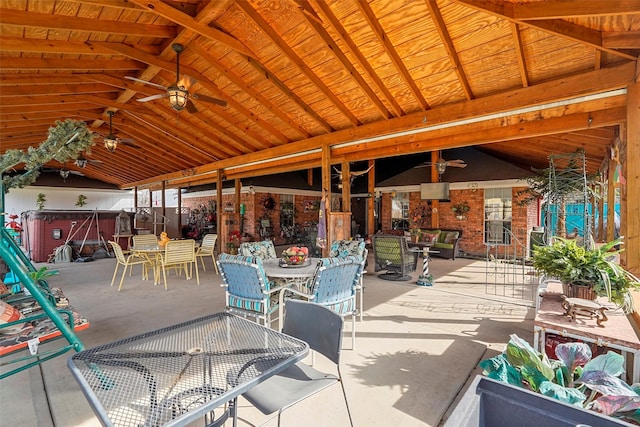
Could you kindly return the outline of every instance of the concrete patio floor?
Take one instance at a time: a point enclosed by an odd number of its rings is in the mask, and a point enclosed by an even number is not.
[[[466,259],[449,260],[433,259],[430,266],[437,283],[431,287],[416,286],[417,271],[410,282],[381,281],[373,271],[373,258],[370,254],[368,273],[365,277],[364,320],[356,324],[356,348],[352,351],[349,332],[351,325],[347,320],[341,366],[355,426],[439,426],[445,420],[459,397],[478,372],[478,362],[503,350],[510,334],[517,334],[531,343],[533,335],[533,304],[532,300],[493,295],[487,291],[484,262]],[[127,276],[122,291],[110,286],[115,259],[100,259],[87,263],[49,264],[50,268],[59,270],[59,274],[51,278],[50,285],[62,288],[72,305],[90,320],[91,327],[78,333],[86,348],[224,310],[224,292],[210,262],[205,273],[200,267],[200,287],[194,281],[172,275],[169,279],[169,291],[142,280],[139,265],[131,278]],[[0,381],[0,426],[96,426],[100,425],[66,365],[68,354]],[[282,425],[295,426],[346,426],[348,421],[339,386],[335,386],[285,411]],[[245,422],[239,425],[258,425],[268,418],[240,399],[239,415]],[[316,367],[331,370],[318,356]],[[40,345],[45,349],[58,343]]]

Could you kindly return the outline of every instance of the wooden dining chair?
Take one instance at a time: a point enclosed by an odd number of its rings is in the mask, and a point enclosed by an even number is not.
[[[211,257],[216,273],[219,274],[219,272],[214,252],[217,238],[217,234],[206,234],[203,238],[201,244],[196,251],[196,257],[200,258],[204,271],[206,271],[206,267],[205,265],[204,258]]]
[[[111,286],[113,286],[120,265],[124,266],[122,273],[121,279],[117,290],[120,291],[128,268],[129,268],[130,274],[134,265],[142,265],[142,275],[144,279],[148,278],[148,270],[153,268],[153,264],[146,255],[133,253],[127,256],[124,253],[120,245],[114,241],[109,241],[109,243],[113,249],[116,260],[116,264],[111,282]]]
[[[167,269],[172,268],[176,268],[179,272],[184,271],[187,280],[191,279],[192,267],[195,267],[196,281],[199,286],[199,273],[195,253],[195,240],[191,239],[184,240],[171,240],[166,243],[164,252],[158,255],[158,267],[162,270],[165,290],[167,290]]]

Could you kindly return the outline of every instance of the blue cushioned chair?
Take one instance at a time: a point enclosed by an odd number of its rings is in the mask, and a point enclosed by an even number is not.
[[[279,300],[277,296],[282,287],[272,287],[266,275],[260,257],[251,256],[221,254],[217,262],[226,292],[226,311],[246,317],[253,317],[257,319],[262,319],[265,325],[271,327],[272,315],[278,308]]]
[[[358,308],[359,316],[359,320],[363,321],[363,292],[364,288],[363,283],[363,278],[366,273],[368,250],[366,249],[364,240],[336,240],[332,242],[328,256],[342,258],[349,256],[355,256],[361,258],[363,265],[363,270],[356,288],[356,293],[359,297]]]
[[[262,259],[270,259],[277,258],[277,256],[274,244],[272,240],[263,240],[265,241],[251,242],[245,242],[241,243],[238,249],[238,254],[245,256],[253,256],[258,257]]]
[[[363,264],[360,258],[353,256],[348,256],[344,258],[322,258],[314,275],[309,284],[309,293],[292,288],[288,288],[280,294],[280,318],[283,318],[282,308],[285,298],[302,298],[331,309],[342,317],[351,316],[352,322],[352,348],[355,349],[355,319],[357,311],[355,294],[362,272]]]

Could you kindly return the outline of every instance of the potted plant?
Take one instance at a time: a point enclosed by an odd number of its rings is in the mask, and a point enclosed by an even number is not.
[[[459,203],[455,204],[451,207],[452,213],[453,211],[456,216],[456,218],[460,220],[464,219],[466,214],[470,211],[470,207],[468,203],[465,201]]]
[[[610,301],[623,307],[627,313],[633,311],[632,297],[630,296],[629,291],[640,287],[640,281],[616,262],[613,258],[622,250],[612,250],[622,243],[622,237],[593,249],[587,249],[579,245],[576,240],[556,237],[553,244],[545,246],[537,246],[534,250],[532,261],[534,268],[549,277],[557,279],[563,283],[564,292],[567,297],[575,297],[595,299],[596,296],[606,297]]]
[[[601,413],[608,416],[625,419],[625,421],[637,421],[636,409],[640,409],[640,397],[635,387],[631,387],[619,378],[624,372],[624,357],[616,352],[611,351],[593,358],[589,344],[575,342],[559,344],[555,351],[557,360],[551,359],[535,350],[525,341],[514,334],[510,336],[510,340],[504,352],[498,356],[481,361],[479,365],[485,375],[492,379],[526,389],[584,409]]]

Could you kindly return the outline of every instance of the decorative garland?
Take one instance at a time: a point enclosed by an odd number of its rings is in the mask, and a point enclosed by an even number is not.
[[[7,150],[0,159],[0,174],[5,172],[24,162],[26,172],[18,175],[7,175],[2,177],[4,191],[8,193],[11,188],[21,188],[34,182],[40,173],[40,168],[49,161],[55,160],[63,164],[67,161],[75,160],[81,152],[85,151],[90,155],[90,147],[95,144],[92,133],[88,128],[85,122],[71,119],[63,121],[57,121],[55,126],[49,128],[48,138],[36,148],[30,146],[26,152],[16,149]]]

